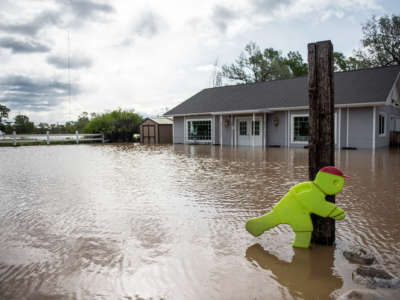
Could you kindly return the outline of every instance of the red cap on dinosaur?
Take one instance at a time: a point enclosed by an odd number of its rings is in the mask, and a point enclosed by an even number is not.
[[[350,178],[350,177],[343,174],[340,170],[335,167],[331,166],[328,166],[321,168],[319,171],[335,175],[340,176],[346,178]]]

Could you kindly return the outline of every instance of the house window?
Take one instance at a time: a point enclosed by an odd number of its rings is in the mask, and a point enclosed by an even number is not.
[[[252,124],[252,135],[259,136],[260,134],[260,121],[253,121]]]
[[[211,140],[211,120],[198,120],[194,121],[189,121],[187,122],[188,126],[187,125],[188,131],[188,139],[191,140],[205,140],[203,141]]]
[[[385,119],[385,115],[383,114],[379,114],[378,121],[379,126],[378,127],[378,131],[379,135],[384,136],[386,133]]]
[[[309,125],[308,116],[293,116],[293,133],[292,138],[293,136],[293,142],[306,142],[308,141],[309,129]]]
[[[243,136],[247,135],[247,122],[245,121],[240,121],[239,124],[239,133],[242,137]]]

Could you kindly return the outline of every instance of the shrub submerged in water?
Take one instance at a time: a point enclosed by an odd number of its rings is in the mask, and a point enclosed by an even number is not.
[[[106,139],[112,142],[131,142],[133,139],[133,134],[138,133],[139,131],[139,125],[142,121],[142,117],[138,114],[133,111],[123,111],[120,109],[109,112],[97,116],[89,121],[89,123],[85,126],[84,131],[86,133],[96,133],[103,132]]]

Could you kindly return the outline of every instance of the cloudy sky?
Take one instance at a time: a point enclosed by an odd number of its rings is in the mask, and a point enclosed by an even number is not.
[[[282,50],[284,54],[291,50],[299,50],[306,60],[306,43],[321,40],[331,39],[335,49],[349,56],[354,48],[360,48],[361,25],[373,15],[400,14],[398,0],[250,0],[245,1],[199,0],[139,0],[135,1],[119,0],[108,1],[92,0],[0,0],[0,103],[12,109],[11,118],[19,113],[26,114],[35,122],[61,122],[74,119],[82,112],[101,112],[118,108],[131,109],[146,115],[156,115],[178,104],[204,88],[210,87],[214,62],[218,59],[219,65],[233,62],[249,41],[255,41],[261,48],[272,47]]]

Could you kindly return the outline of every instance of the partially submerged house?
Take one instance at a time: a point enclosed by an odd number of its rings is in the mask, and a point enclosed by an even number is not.
[[[166,113],[165,116],[173,117],[173,143],[183,143],[187,144],[198,143],[219,144],[223,145],[265,147],[271,146],[288,147],[305,147],[308,142],[308,101],[307,76],[290,79],[278,80],[259,83],[209,88],[201,91]],[[373,148],[389,146],[389,131],[400,130],[400,66],[389,66],[354,71],[338,72],[334,73],[335,111],[335,143],[337,148]]]

